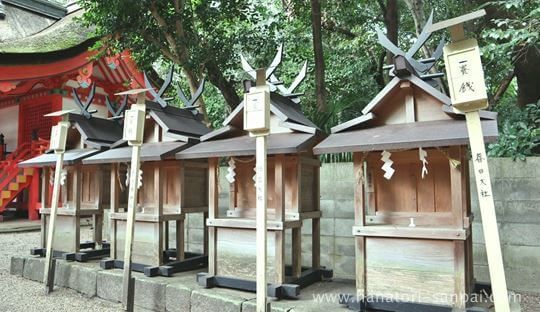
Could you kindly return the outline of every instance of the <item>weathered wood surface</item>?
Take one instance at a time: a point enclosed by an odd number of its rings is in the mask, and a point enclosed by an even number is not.
[[[141,161],[159,161],[172,156],[179,151],[189,146],[189,144],[184,142],[159,142],[157,143],[147,143],[142,145],[141,150]],[[122,162],[130,162],[132,147],[128,146],[120,147],[111,149],[88,158],[84,159],[83,164],[115,163]]]
[[[242,156],[246,156],[255,155],[255,138],[247,135],[226,139],[202,142],[176,154],[176,159],[187,159],[213,157]],[[316,142],[316,136],[312,134],[300,133],[290,133],[286,134],[272,134],[268,136],[268,155],[278,154],[298,153],[303,151]]]
[[[257,253],[256,242],[256,234],[254,230],[249,230],[222,228],[217,228],[217,274],[227,276],[243,279],[256,280],[256,257]],[[274,283],[276,280],[275,253],[275,234],[272,232],[267,232],[267,283]]]
[[[215,218],[213,219],[209,219],[205,222],[207,226],[218,227],[223,227],[243,229],[256,229],[256,223],[255,219],[251,218]],[[299,220],[287,220],[283,222],[279,221],[269,220],[267,222],[267,230],[282,230],[290,228],[299,228],[303,223]]]
[[[486,11],[484,9],[476,11],[463,15],[450,19],[439,22],[432,25],[428,31],[433,32],[446,28],[461,24],[470,20],[476,19],[485,15],[486,15]]]
[[[318,198],[318,178],[319,164],[318,160],[312,158],[291,156],[281,156],[283,160],[283,194],[278,196],[275,192],[275,159],[281,155],[277,155],[268,158],[268,169],[267,182],[269,190],[268,195],[268,212],[269,216],[275,215],[275,209],[279,196],[283,196],[284,202],[286,219],[310,218],[317,217],[318,214],[308,214],[318,210],[316,198]],[[235,182],[230,185],[230,197],[231,201],[228,213],[230,217],[255,217],[255,189],[253,180],[254,170],[254,162],[249,159],[242,159],[235,162]],[[297,179],[300,174],[302,179]]]
[[[462,145],[467,145],[469,140],[465,121],[459,120],[445,120],[443,121],[431,121],[390,125],[333,134],[324,140],[313,149],[315,154],[346,152],[375,151],[416,148],[421,147],[428,147]],[[492,142],[497,139],[498,135],[497,124],[495,120],[483,120],[482,126],[485,142]]]
[[[451,299],[455,289],[454,241],[415,240],[409,239],[367,238],[366,245],[368,252],[366,256],[367,295],[385,296],[391,298],[402,296],[409,301],[452,305]]]
[[[432,226],[418,226],[414,227],[391,225],[372,225],[368,226],[353,226],[353,235],[358,236],[385,237],[408,238],[415,238],[445,240],[465,240],[469,237],[470,231],[463,229],[438,227]]]
[[[133,245],[131,254],[132,258],[131,262],[157,266],[164,264],[160,262],[162,247],[159,243],[159,223],[151,222],[137,222],[135,226],[136,228],[133,238]],[[115,220],[117,229],[116,236],[116,249],[117,259],[123,259],[125,253],[126,221]]]
[[[296,123],[310,128],[319,129],[314,123],[304,116],[298,103],[295,103],[289,99],[275,92],[271,92],[270,97],[271,102],[270,105],[270,109],[271,113],[277,115],[282,120]],[[243,128],[242,119],[243,121],[243,114],[241,114],[244,104],[242,101],[223,122],[223,126],[231,125],[239,128]]]
[[[189,137],[199,137],[212,131],[208,128],[207,128],[199,117],[192,114],[189,110],[171,106],[163,107],[156,103],[151,102],[147,102],[147,109],[148,113],[160,126],[164,132],[183,134]]]
[[[208,201],[209,205],[208,214],[208,219],[216,219],[219,215],[219,207],[218,203],[219,199],[219,192],[218,188],[219,182],[218,172],[219,168],[218,158],[209,158],[208,185]],[[213,227],[207,227],[208,235],[208,273],[211,275],[215,275],[217,271],[217,228]]]
[[[80,219],[75,217],[68,216],[62,215],[57,215],[57,218],[55,226],[55,236],[53,244],[53,249],[65,252],[79,252],[80,236],[79,231],[77,227],[80,223]]]
[[[380,158],[380,153],[372,153],[368,158],[368,168],[373,172],[371,178],[375,188],[374,195],[374,209],[375,213],[436,212],[449,212],[451,208],[450,177],[450,167],[448,159],[438,149],[426,149],[428,174],[421,178],[422,165],[418,158],[418,150],[406,151],[392,153],[391,160],[395,163],[391,165],[396,171],[390,180],[383,178],[384,172],[380,169],[384,163]]]
[[[64,165],[72,165],[79,162],[84,158],[97,154],[100,151],[96,149],[74,149],[65,151],[64,156]],[[52,153],[47,153],[30,159],[19,163],[18,167],[38,167],[53,166],[56,161],[56,154]]]
[[[91,140],[96,143],[100,143],[104,146],[114,143],[122,138],[122,126],[117,121],[103,118],[99,118],[93,117],[89,119],[80,114],[70,113],[68,119],[79,132],[84,141]]]

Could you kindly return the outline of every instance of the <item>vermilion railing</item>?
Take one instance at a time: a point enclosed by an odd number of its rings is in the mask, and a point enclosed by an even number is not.
[[[22,161],[41,154],[46,151],[49,145],[49,140],[39,139],[33,141],[22,144],[14,151],[7,156],[5,160],[0,161],[0,170],[10,165],[14,162],[18,163]]]
[[[11,182],[19,175],[20,169],[18,166],[19,162],[26,160],[44,153],[47,149],[49,145],[49,141],[40,139],[27,143],[21,145],[3,161],[0,161],[0,191],[5,189],[9,184]]]

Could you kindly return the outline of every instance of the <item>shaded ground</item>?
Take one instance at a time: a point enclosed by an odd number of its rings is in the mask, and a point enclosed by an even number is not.
[[[0,311],[4,312],[57,311],[102,311],[106,312],[113,311],[122,311],[120,305],[95,298],[87,298],[71,289],[57,288],[51,295],[45,295],[43,284],[9,274],[10,258],[14,255],[28,255],[31,248],[39,245],[40,237],[40,232],[21,232],[17,233],[0,233]],[[90,232],[88,227],[84,227],[81,235],[83,239],[90,238]],[[0,228],[4,226],[0,222]]]
[[[70,289],[58,288],[50,295],[44,295],[44,285],[16,276],[9,275],[10,257],[16,255],[28,255],[31,248],[39,245],[40,235],[39,231],[29,232],[7,233],[2,233],[1,229],[6,227],[6,223],[0,223],[0,311],[38,311],[42,312],[49,311],[74,311],[78,310],[89,311],[122,311],[119,304],[113,303],[96,298],[88,298]],[[540,295],[526,294],[522,292],[522,312],[540,312]],[[90,227],[83,227],[81,234],[81,239],[91,239]],[[336,281],[335,285],[338,289],[339,283]],[[311,289],[316,293],[316,289]]]

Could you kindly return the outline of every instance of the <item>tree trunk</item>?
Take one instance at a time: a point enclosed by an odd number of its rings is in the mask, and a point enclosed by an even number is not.
[[[536,103],[540,98],[540,76],[538,73],[538,68],[540,68],[540,52],[534,47],[529,47],[523,54],[518,57],[515,63],[515,73],[517,80],[518,88],[517,105],[521,107],[531,103]]]
[[[418,37],[419,36],[425,24],[426,19],[424,9],[424,5],[423,0],[404,0],[412,15],[415,26],[415,30]],[[424,57],[429,58],[432,53],[426,45],[422,45],[422,50],[424,54]]]
[[[398,6],[397,0],[387,0],[384,12],[383,11],[384,20],[387,32],[387,36],[389,40],[397,46],[398,46],[398,27],[399,23]],[[390,51],[386,51],[386,60],[387,64],[393,64],[393,55]]]
[[[515,75],[515,71],[513,69],[511,72],[507,74],[505,78],[500,82],[493,97],[490,99],[489,103],[491,107],[496,107],[499,101],[502,97],[508,88],[512,81]]]
[[[316,99],[318,111],[326,111],[326,104],[327,92],[325,86],[325,66],[323,49],[322,38],[321,8],[320,0],[311,0],[311,10],[312,32],[315,63],[315,75]]]
[[[223,96],[228,106],[230,107],[231,111],[239,104],[240,104],[241,100],[237,93],[233,83],[225,78],[223,74],[217,65],[213,61],[209,61],[205,63],[208,80],[215,86],[219,89]]]

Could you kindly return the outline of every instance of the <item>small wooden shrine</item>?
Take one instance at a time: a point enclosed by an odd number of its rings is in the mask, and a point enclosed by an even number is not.
[[[192,99],[184,102],[186,108],[172,107],[161,97],[171,82],[173,71],[172,67],[167,78],[159,93],[155,92],[146,78],[147,87],[155,100],[146,102],[146,116],[143,144],[141,148],[141,170],[139,178],[142,183],[139,191],[132,256],[133,262],[133,270],[143,272],[148,276],[162,275],[169,276],[175,272],[207,266],[206,249],[203,255],[185,251],[184,221],[187,213],[202,213],[206,215],[208,210],[207,179],[208,164],[206,160],[192,161],[181,161],[173,159],[176,153],[198,142],[200,136],[211,132],[203,122],[202,116],[193,105],[202,92],[204,81]],[[110,177],[111,225],[111,260],[102,260],[101,264],[102,268],[123,268],[123,262],[125,243],[125,231],[127,216],[127,168],[130,164],[132,147],[123,141],[119,141],[109,150],[85,159],[84,164],[113,164]],[[169,248],[169,222],[176,222],[175,248]],[[180,99],[186,99],[182,92]]]
[[[376,309],[383,307],[378,303],[389,305],[383,300],[367,300],[376,297],[420,304],[409,311],[420,311],[422,305],[449,306],[461,309],[465,308],[467,295],[472,293],[474,284],[471,229],[472,217],[470,205],[468,155],[468,134],[464,116],[453,112],[450,99],[433,86],[438,84],[432,79],[441,75],[427,73],[441,55],[442,43],[431,59],[417,61],[411,58],[429,36],[423,34],[408,52],[404,53],[392,45],[392,52],[397,51],[391,73],[394,77],[386,86],[362,111],[363,115],[334,127],[330,136],[314,148],[315,154],[353,152],[355,180],[355,224],[352,230],[356,240],[356,282],[358,294],[364,301],[360,306]],[[494,141],[498,136],[496,114],[484,111],[480,113],[486,142]],[[392,44],[379,32],[380,42],[385,46]],[[358,308],[360,302],[348,302],[350,308]]]
[[[320,223],[321,213],[319,205],[319,160],[312,154],[312,147],[320,141],[322,135],[316,125],[305,117],[298,103],[298,94],[292,93],[305,74],[305,67],[291,88],[280,88],[283,94],[273,91],[270,95],[270,133],[268,137],[268,165],[267,169],[268,203],[267,238],[269,297],[296,297],[300,288],[330,276],[333,272],[320,266]],[[242,101],[223,123],[223,127],[201,137],[201,143],[175,154],[178,160],[208,158],[209,164],[209,211],[206,223],[208,228],[209,260],[208,273],[199,273],[198,283],[206,287],[225,287],[255,292],[256,284],[256,228],[255,211],[256,204],[254,180],[255,168],[255,139],[243,130],[243,113],[244,105]],[[229,199],[226,211],[220,211],[218,182],[220,162],[228,164]],[[311,250],[302,247],[302,227],[311,222]],[[286,234],[289,230],[291,234],[291,258],[286,257]],[[302,267],[302,252],[308,253],[312,260],[311,267]],[[253,70],[246,68],[247,63],[243,59],[244,67],[248,73],[255,74]]]
[[[103,236],[103,210],[109,207],[109,188],[105,177],[109,175],[110,167],[106,165],[90,165],[81,163],[83,159],[108,148],[122,137],[122,128],[118,121],[91,116],[97,111],[88,111],[94,97],[96,86],[93,85],[85,103],[82,103],[75,89],[73,91],[75,102],[80,107],[80,114],[69,113],[68,119],[71,124],[67,138],[63,172],[61,180],[61,196],[56,223],[55,236],[53,249],[57,255],[69,260],[83,261],[93,258],[108,256],[109,252],[108,243],[102,242]],[[47,230],[51,204],[50,189],[50,184],[57,155],[51,152],[44,154],[20,163],[19,167],[42,167],[41,196],[45,207],[40,209],[41,217],[41,247],[32,250],[33,254],[45,255]],[[93,218],[93,241],[80,243],[80,227],[81,219]]]

